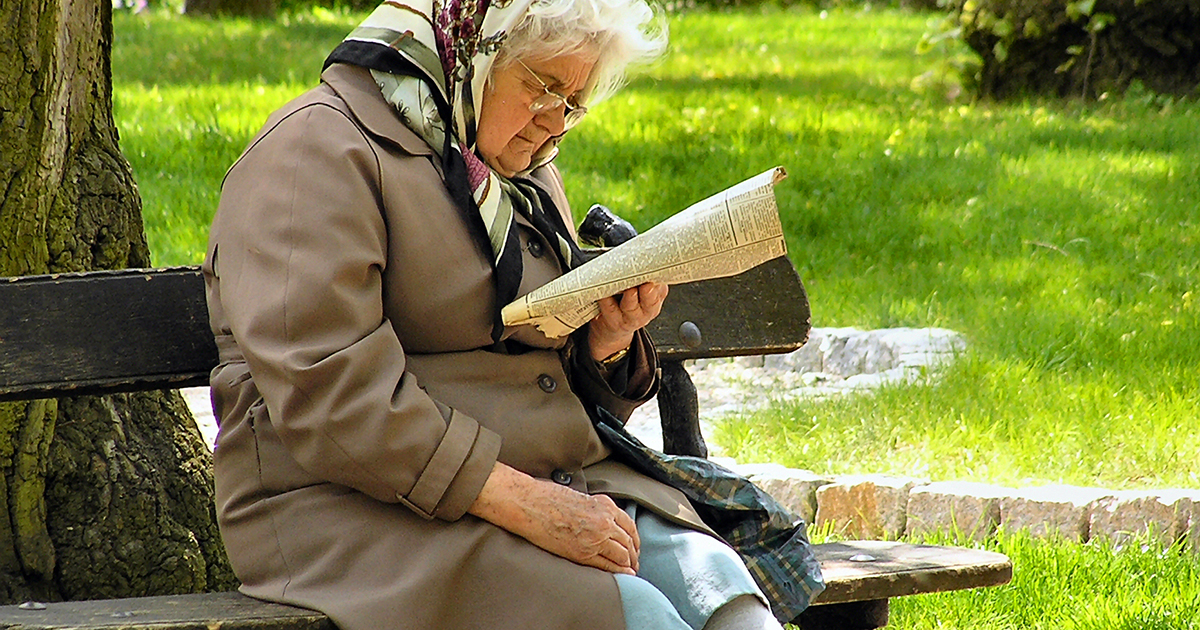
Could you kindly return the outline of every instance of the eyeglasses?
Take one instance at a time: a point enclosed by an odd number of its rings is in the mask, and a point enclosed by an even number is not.
[[[529,104],[529,112],[536,114],[555,108],[561,104],[564,108],[564,131],[573,127],[579,123],[589,110],[585,106],[572,104],[569,98],[550,90],[548,86],[540,76],[519,59],[514,59],[536,79],[545,92],[536,98]]]

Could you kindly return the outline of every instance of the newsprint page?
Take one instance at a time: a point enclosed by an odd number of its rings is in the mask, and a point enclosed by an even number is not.
[[[735,275],[787,253],[773,187],[787,175],[782,167],[776,167],[685,209],[645,232],[511,303],[501,310],[504,325],[532,324],[549,337],[561,337],[584,325],[599,313],[598,300],[649,281],[677,284]]]

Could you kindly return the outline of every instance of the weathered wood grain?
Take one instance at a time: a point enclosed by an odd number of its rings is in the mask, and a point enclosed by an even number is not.
[[[202,278],[197,267],[156,270],[132,270],[0,279],[0,400],[161,389],[206,384],[209,370],[216,364],[216,349],[208,323]]]
[[[673,360],[780,353],[797,349],[807,341],[811,324],[810,309],[805,289],[792,263],[785,257],[779,257],[736,276],[672,286],[661,314],[647,327],[662,359]],[[698,328],[699,339],[689,338],[687,322]]]
[[[217,364],[217,354],[208,325],[203,279],[197,267],[151,270],[132,270],[0,279],[0,400],[174,388],[206,384],[209,370]],[[798,347],[808,338],[809,314],[807,299],[794,268],[786,258],[779,258],[738,276],[675,286],[651,332],[663,360],[784,352]],[[699,338],[679,335],[686,321],[699,330]]]
[[[873,600],[922,593],[929,593],[1005,584],[1012,579],[1012,565],[1008,557],[999,553],[965,548],[878,541],[852,541],[816,545],[817,555],[828,585],[827,589],[816,598],[815,603],[824,604]]]
[[[255,600],[236,592],[217,593],[37,604],[0,607],[0,628],[15,630],[238,630],[337,630],[332,622],[323,614],[305,609]]]
[[[799,623],[806,630],[837,628],[874,628],[887,623],[887,599],[892,597],[1005,584],[1012,578],[1011,561],[1000,553],[961,548],[876,541],[850,541],[815,545],[828,585]],[[30,606],[0,606],[0,628],[19,630],[152,630],[337,630],[324,615],[313,611],[255,600],[235,592],[44,604],[30,610]]]

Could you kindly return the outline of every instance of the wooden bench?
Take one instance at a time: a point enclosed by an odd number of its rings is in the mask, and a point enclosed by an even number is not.
[[[217,354],[207,322],[203,280],[197,267],[0,278],[0,401],[179,388],[207,384],[209,371],[217,364]],[[687,359],[786,352],[802,346],[809,332],[809,308],[802,284],[791,263],[782,257],[736,277],[677,286],[651,330],[664,366],[664,392],[660,396],[665,445],[671,452],[703,455],[695,392],[681,362]],[[1011,579],[1011,562],[1001,554],[966,549],[887,542],[859,541],[815,545],[829,587],[795,623],[807,630],[862,630],[886,626],[890,597],[1001,584]],[[219,627],[225,630],[333,630],[330,621],[319,613],[253,600],[237,592],[44,604],[36,602],[0,607],[0,628],[42,629],[143,628],[186,630]]]
[[[881,627],[887,623],[888,598],[912,594],[988,586],[1009,580],[1012,566],[1002,554],[947,547],[916,545],[892,542],[859,541],[816,545],[829,587],[795,623],[805,630],[851,630]],[[92,629],[163,630],[337,630],[324,614],[299,608],[255,600],[235,592],[213,593],[41,604],[36,602],[0,607],[0,628],[15,630],[88,630]],[[875,559],[865,563],[864,554]]]

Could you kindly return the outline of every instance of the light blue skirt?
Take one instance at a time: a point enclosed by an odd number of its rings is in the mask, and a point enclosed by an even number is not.
[[[766,604],[766,599],[736,552],[723,542],[707,534],[680,527],[631,502],[623,508],[634,519],[641,541],[638,576],[615,574],[620,593],[627,630],[701,630],[715,611],[725,604],[742,595],[754,595]]]

